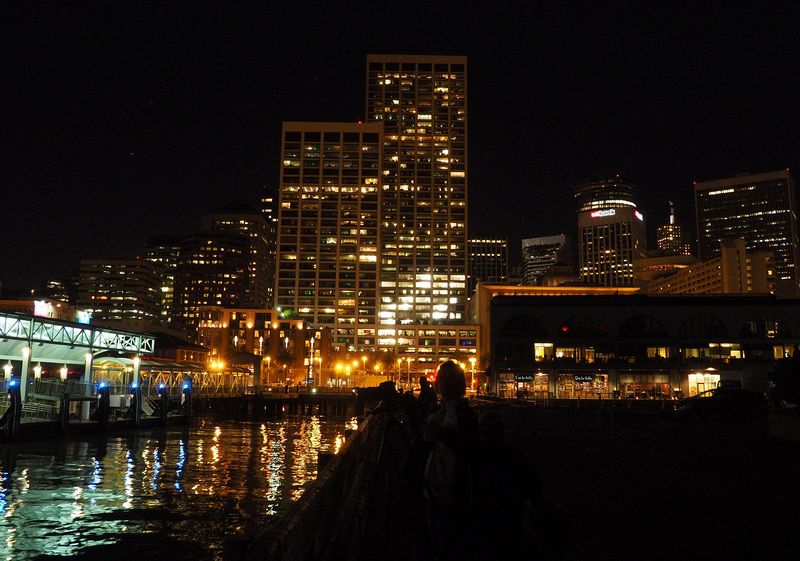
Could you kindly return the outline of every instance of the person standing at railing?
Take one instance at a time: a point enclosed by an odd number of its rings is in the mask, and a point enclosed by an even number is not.
[[[477,418],[466,398],[466,381],[464,371],[454,361],[447,361],[439,367],[435,387],[442,400],[442,405],[423,422],[422,429],[422,438],[432,446],[424,470],[424,495],[427,500],[430,537],[437,560],[472,560],[470,540],[473,519],[475,466],[475,458],[478,448],[478,427]]]

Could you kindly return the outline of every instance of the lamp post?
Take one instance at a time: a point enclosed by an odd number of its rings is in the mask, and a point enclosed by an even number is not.
[[[475,357],[471,357],[470,356],[469,361],[471,365],[471,372],[470,387],[470,391],[474,391],[474,383],[475,365],[476,359]]]
[[[361,358],[362,362],[362,372],[363,370],[362,379],[362,386],[365,385],[366,373],[366,363],[367,357],[363,354]]]
[[[266,356],[267,366],[267,372],[266,381],[267,387],[269,384],[270,365],[271,363],[271,356],[267,355],[269,356]]]
[[[411,383],[411,372],[410,374],[411,357],[407,357],[406,359],[407,363],[407,372],[408,388],[410,389],[413,387]]]

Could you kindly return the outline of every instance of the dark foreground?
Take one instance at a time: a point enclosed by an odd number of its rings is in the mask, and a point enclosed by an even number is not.
[[[635,426],[616,426],[613,432],[588,430],[558,431],[538,429],[532,417],[518,422],[507,436],[526,453],[542,480],[545,494],[563,506],[572,516],[564,546],[564,558],[578,560],[674,560],[678,559],[761,560],[795,559],[800,545],[797,529],[800,507],[800,442],[791,439],[800,434],[800,419],[771,418],[771,431],[745,430],[735,427],[677,426],[658,423]],[[416,486],[397,474],[393,462],[403,454],[401,443],[382,462],[360,559],[413,560],[426,559],[424,542],[425,520],[423,501]],[[482,530],[481,513],[476,513],[476,533]],[[509,536],[497,535],[498,542]],[[476,539],[472,532],[465,539]]]

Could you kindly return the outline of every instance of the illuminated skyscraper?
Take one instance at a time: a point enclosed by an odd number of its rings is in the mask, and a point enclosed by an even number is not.
[[[158,310],[160,294],[160,277],[154,265],[147,261],[139,259],[110,259],[108,260],[81,260],[79,273],[78,306],[91,311],[93,321],[103,323],[130,322],[134,321],[152,322],[158,319]]]
[[[670,201],[669,223],[658,227],[657,232],[657,246],[660,254],[665,256],[684,255],[691,255],[691,247],[685,239],[683,228],[676,221],[674,204]]]
[[[267,267],[265,275],[267,279],[267,287],[266,308],[273,308],[274,304],[274,291],[276,267],[277,245],[278,215],[276,206],[277,198],[272,192],[272,189],[268,190],[265,186],[261,199],[261,212],[267,226]]]
[[[382,194],[380,223],[381,257],[379,265],[380,291],[379,324],[409,324],[413,323],[456,324],[465,321],[467,262],[467,86],[466,56],[367,55],[367,120],[383,122],[383,164],[381,184]]]
[[[563,272],[565,270],[574,269],[573,246],[573,239],[563,234],[522,239],[522,258],[523,280],[521,284],[531,286],[542,285],[546,275],[557,267]]]
[[[796,270],[798,259],[798,235],[794,185],[789,170],[784,170],[710,181],[698,182],[694,185],[698,239],[698,257],[704,260],[719,256],[721,241],[742,238],[748,251],[771,251],[775,258],[778,295],[795,297],[798,293],[798,276]]]
[[[478,282],[484,282],[496,284],[506,284],[508,276],[508,251],[506,239],[477,238],[469,240],[468,246],[469,264],[469,294],[473,293]]]
[[[633,185],[618,177],[587,182],[576,187],[574,193],[577,205],[578,227],[579,276],[582,282],[604,286],[635,286],[633,260],[646,257],[646,233],[644,217],[637,209],[633,193]]]
[[[266,307],[269,290],[268,283],[275,280],[268,277],[269,267],[268,234],[268,226],[260,210],[255,209],[248,205],[234,204],[223,208],[212,214],[203,217],[201,222],[202,232],[221,232],[241,235],[248,239],[248,253],[247,284],[244,293],[240,299],[239,306],[258,308]]]
[[[379,241],[381,124],[313,123],[285,122],[282,131],[282,160],[279,198],[276,308],[294,312],[314,325],[331,327],[334,344],[350,349],[368,348],[375,345],[377,316]]]

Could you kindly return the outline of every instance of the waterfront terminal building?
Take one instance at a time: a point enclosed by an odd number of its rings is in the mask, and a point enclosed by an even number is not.
[[[650,296],[636,293],[636,288],[540,287],[520,287],[480,285],[471,309],[479,318],[486,341],[489,390],[504,396],[512,396],[521,389],[534,398],[618,398],[623,399],[670,398],[695,395],[728,380],[739,382],[744,388],[766,391],[768,374],[776,360],[794,356],[800,340],[800,300],[778,300],[772,295],[696,295]]]

